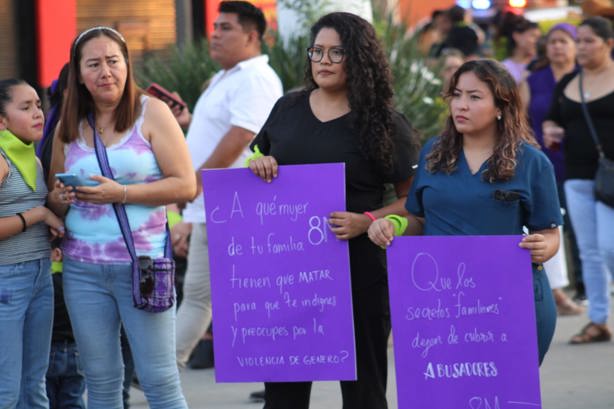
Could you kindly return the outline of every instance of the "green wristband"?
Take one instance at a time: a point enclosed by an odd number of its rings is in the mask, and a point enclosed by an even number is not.
[[[169,229],[171,229],[177,224],[182,221],[182,216],[178,212],[172,211],[168,211],[167,209],[167,219],[169,227]]]
[[[254,152],[251,156],[246,159],[245,164],[246,168],[247,166],[248,168],[251,161],[259,158],[264,156],[259,149],[258,145],[255,145],[254,148]]]
[[[392,214],[385,216],[385,219],[391,221],[394,227],[394,236],[400,236],[404,233],[408,226],[408,219],[404,217],[395,214]]]

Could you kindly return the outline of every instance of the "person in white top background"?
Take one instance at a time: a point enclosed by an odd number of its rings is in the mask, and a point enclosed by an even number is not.
[[[199,193],[194,201],[185,206],[183,227],[174,230],[174,243],[186,240],[191,228],[186,276],[184,283],[184,298],[177,315],[177,362],[182,366],[186,364],[192,351],[207,329],[211,321],[211,295],[209,278],[210,274],[201,179],[201,169],[242,167],[247,157],[251,155],[248,145],[264,123],[277,99],[282,96],[282,83],[268,63],[268,57],[261,54],[262,39],[266,28],[266,22],[262,11],[246,1],[223,1],[217,9],[220,13],[214,24],[214,29],[210,42],[210,56],[223,67],[212,79],[195,106],[187,134],[187,142],[197,177]],[[176,118],[184,127],[190,114],[186,112]]]

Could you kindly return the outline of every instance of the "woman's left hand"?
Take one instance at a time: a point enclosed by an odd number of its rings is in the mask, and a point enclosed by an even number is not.
[[[525,236],[519,244],[520,247],[529,250],[531,255],[531,259],[533,263],[543,263],[551,257],[548,253],[548,246],[546,238],[543,234],[530,234]]]
[[[357,213],[342,211],[344,212],[334,212],[329,215],[329,225],[331,230],[339,240],[348,240],[366,232],[371,224],[371,220],[366,215]]]
[[[100,183],[98,186],[78,186],[76,189],[76,197],[78,200],[95,204],[100,204],[121,203],[124,199],[124,186],[111,179],[98,175],[94,175],[89,178]]]

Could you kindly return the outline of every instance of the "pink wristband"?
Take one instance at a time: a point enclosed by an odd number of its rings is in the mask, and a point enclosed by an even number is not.
[[[367,211],[362,214],[366,215],[370,220],[371,218],[371,221],[376,221],[376,217],[370,212]]]

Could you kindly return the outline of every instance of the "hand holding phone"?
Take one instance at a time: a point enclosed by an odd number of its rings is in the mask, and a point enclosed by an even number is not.
[[[151,83],[146,90],[148,93],[158,98],[167,104],[171,108],[179,107],[183,110],[187,107],[186,103],[166,89],[156,83]]]
[[[54,176],[59,180],[66,186],[76,187],[79,186],[95,186],[99,185],[99,182],[92,180],[88,178],[84,178],[73,173],[58,173]]]

